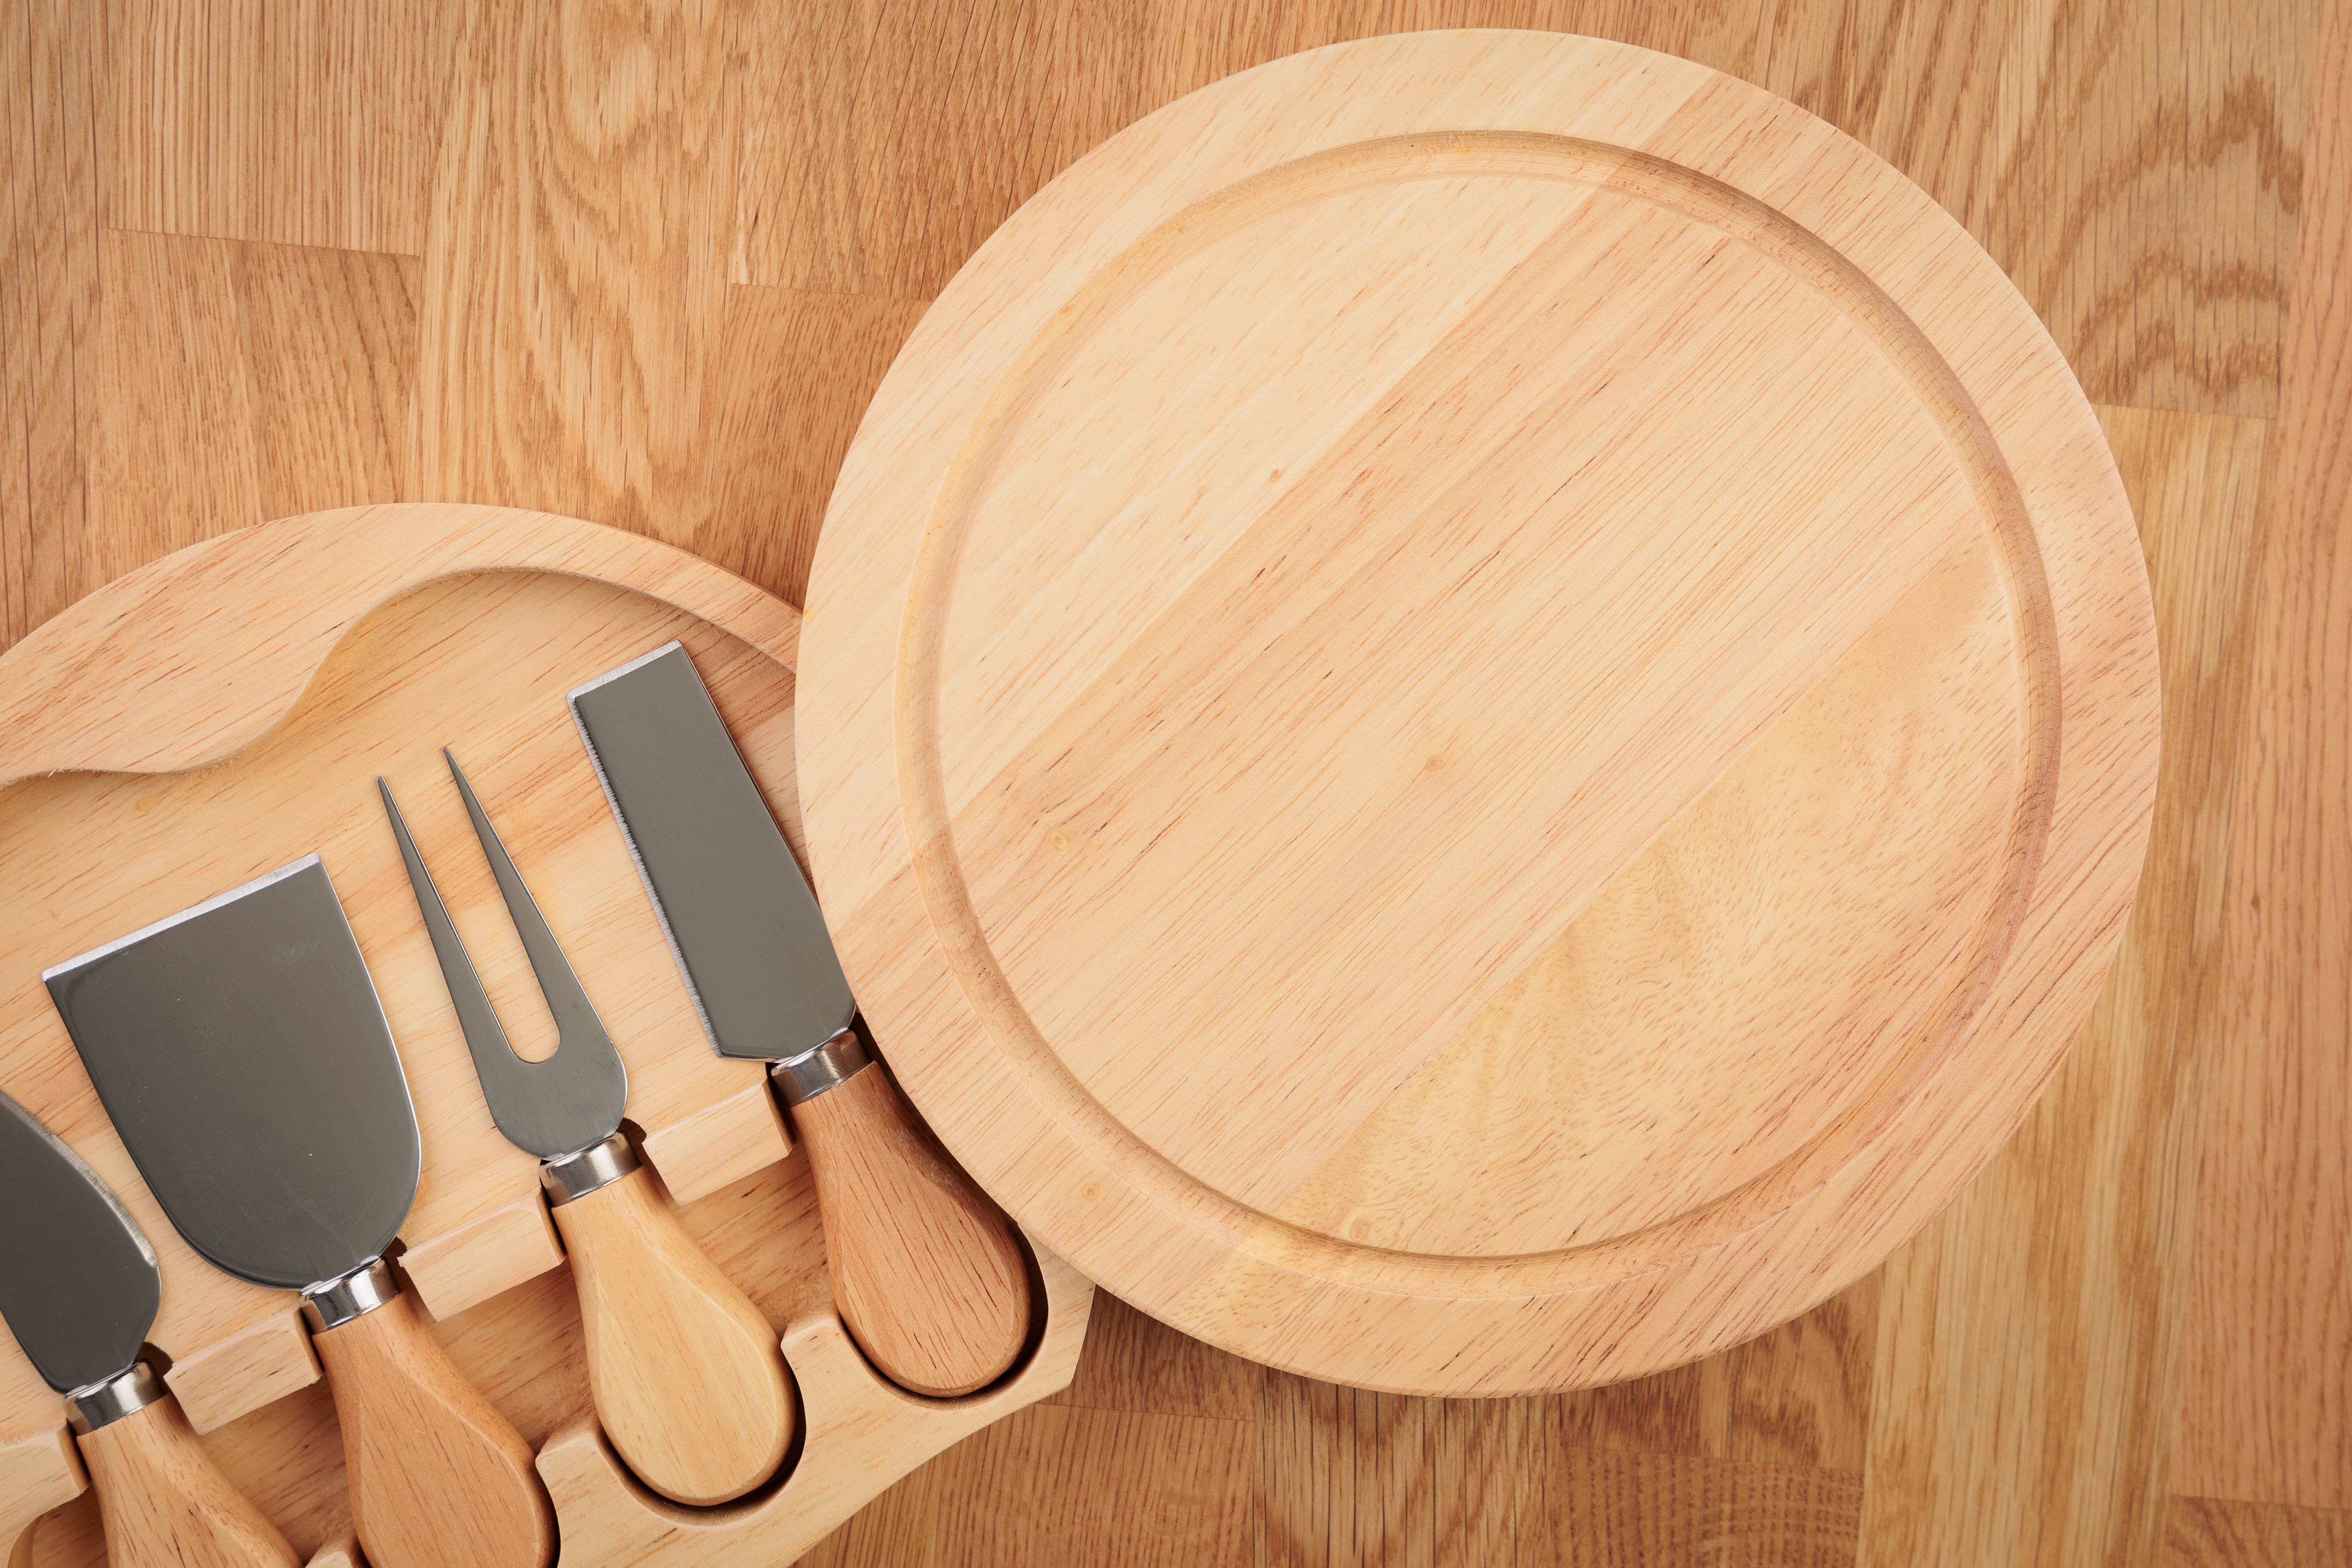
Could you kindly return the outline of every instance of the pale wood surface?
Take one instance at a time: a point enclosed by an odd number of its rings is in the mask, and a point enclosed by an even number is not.
[[[909,1097],[983,1187],[1106,1288],[1223,1347],[1306,1374],[1420,1394],[1538,1392],[1621,1380],[1746,1340],[1853,1282],[1942,1208],[2021,1118],[2088,1012],[2120,933],[2151,821],[2159,702],[2153,616],[2127,503],[2090,406],[2025,303],[1971,239],[1897,173],[1786,102],[1707,68],[1594,39],[1466,31],[1367,41],[1283,60],[1187,98],[1089,153],[998,230],[926,315],[862,422],[826,516],[801,638],[799,741],[813,865],[850,982]]]
[[[884,1069],[868,1067],[791,1111],[809,1158],[826,1233],[828,1270],[845,1324],[877,1367],[906,1389],[937,1398],[968,1394],[995,1381],[1013,1363],[1029,1331],[1034,1304],[1020,1247],[1004,1215],[941,1151],[908,1110]]]
[[[407,1246],[401,1256],[401,1270],[429,1312],[436,1318],[449,1318],[562,1264],[565,1254],[541,1194],[531,1190],[469,1224]]]
[[[167,1398],[77,1438],[99,1503],[110,1563],[117,1568],[293,1568],[299,1560],[278,1531],[220,1474],[174,1401]]]
[[[0,1447],[0,1550],[7,1550],[9,1568],[23,1568],[29,1556],[30,1529],[36,1519],[82,1494],[88,1484],[87,1471],[62,1420],[53,1426],[32,1432]]]
[[[254,1408],[316,1382],[323,1374],[298,1307],[289,1306],[246,1328],[174,1359],[166,1379],[193,1426],[200,1433],[209,1432]]]
[[[1827,117],[1919,182],[1991,252],[2043,318],[2097,403],[2135,405],[2139,458],[2106,417],[2149,540],[2168,662],[2179,614],[2220,673],[2268,420],[2296,401],[2280,384],[2281,337],[2310,302],[2294,283],[2311,126],[2341,126],[2345,102],[2315,90],[2328,4],[1830,0],[1013,1],[974,15],[905,0],[715,5],[658,23],[625,12],[523,7],[528,25],[478,44],[467,68],[559,142],[638,162],[493,231],[435,219],[433,165],[447,132],[457,6],[422,0],[375,10],[32,1],[0,28],[0,638],[16,637],[174,539],[300,509],[424,496],[411,409],[420,354],[471,356],[435,395],[452,438],[488,448],[494,424],[465,417],[529,386],[546,421],[470,499],[544,507],[568,497],[604,410],[646,374],[667,384],[682,337],[637,333],[640,314],[677,309],[684,275],[656,261],[668,241],[592,216],[661,188],[646,163],[665,138],[738,137],[734,208],[706,216],[731,258],[714,404],[707,401],[690,544],[797,603],[834,470],[881,374],[929,299],[1020,201],[1091,144],[1185,91],[1294,50],[1369,33],[1441,26],[1530,26],[1625,38],[1731,70]],[[1108,1303],[1067,1413],[1013,1416],[908,1479],[818,1554],[825,1563],[1252,1560],[1262,1526],[1311,1541],[1310,1519],[1445,1517],[1462,1530],[1398,1547],[1399,1562],[1552,1562],[1559,1514],[1526,1509],[1565,1452],[1833,1460],[1849,1478],[1870,1448],[1871,1563],[2151,1562],[2161,1552],[2184,1269],[2198,1226],[2173,1181],[2215,1099],[2196,1087],[2213,990],[2226,790],[2203,782],[2189,835],[2159,826],[2146,887],[2203,888],[2129,1005],[2102,1008],[2105,1048],[2081,1053],[1973,1199],[1905,1250],[1902,1289],[1868,1281],[1766,1342],[1607,1394],[1477,1406],[1323,1405],[1310,1421],[1260,1425],[1260,1373]],[[183,321],[230,322],[238,374],[269,379],[208,447],[171,446],[108,405],[173,412],[212,389],[181,349]],[[2346,1462],[2269,1415],[2341,1377],[2342,1355],[2181,1411],[2212,1424],[2217,1448],[2275,1441],[2295,1467]],[[308,1389],[213,1442],[237,1484],[287,1521],[259,1429],[301,1410],[335,1447],[323,1389]],[[577,1333],[560,1278],[483,1309],[527,1343]],[[457,331],[468,275],[537,279],[545,311]],[[2168,731],[2230,771],[2242,688],[2209,676],[2196,703],[2205,738]],[[793,1260],[751,1247],[725,1261],[778,1321]],[[111,499],[127,476],[102,458],[118,432],[162,465],[134,482],[190,510]],[[730,1226],[780,1196],[761,1182],[693,1205],[689,1227]],[[2310,1233],[2244,1187],[2233,1224],[2275,1234],[2288,1268]],[[141,284],[100,288],[111,234],[152,236]],[[1916,1558],[1899,1521],[1967,1514],[1982,1522]],[[87,1500],[43,1526],[44,1551],[98,1537]],[[543,1377],[515,1396],[536,1410],[585,1398],[584,1385]],[[633,310],[573,313],[567,290],[627,288]],[[2274,868],[2239,879],[2247,896],[2285,896]],[[2316,710],[2347,711],[2338,683],[2309,694]],[[638,523],[625,493],[591,517]],[[699,113],[669,113],[691,69]],[[448,285],[423,302],[427,251]],[[1625,1532],[1613,1560],[1642,1561],[1640,1531]],[[513,200],[533,200],[509,141]],[[306,1550],[326,1527],[286,1524]]]
[[[763,1081],[744,1088],[704,1110],[646,1134],[644,1152],[661,1171],[677,1173],[673,1181],[666,1173],[665,1184],[677,1202],[690,1203],[782,1159],[792,1148],[781,1107],[770,1086]]]
[[[774,1336],[758,1309],[693,1245],[648,1171],[642,1169],[553,1210],[580,1293],[588,1370],[602,1430],[641,1480],[674,1501],[704,1505],[731,1500],[765,1480],[782,1458],[797,1426],[797,1412]]]
[[[47,717],[11,763],[39,771],[0,788],[0,816],[110,780],[134,792],[131,838],[178,845],[170,816],[205,800],[236,824],[193,830],[215,843],[268,829],[307,836],[346,794],[367,803],[383,736],[464,722],[527,784],[499,793],[501,836],[530,864],[542,907],[575,954],[594,945],[579,931],[652,916],[592,773],[569,804],[545,775],[583,763],[562,701],[568,686],[674,634],[685,638],[789,837],[799,839],[789,760],[793,612],[691,555],[568,520],[467,506],[393,506],[239,532],[131,577],[7,655],[8,697],[39,716],[79,705],[93,721],[79,729]],[[167,1309],[155,1331],[192,1385],[215,1395],[216,1423],[203,1448],[299,1551],[329,1552],[353,1517],[375,1563],[543,1562],[553,1546],[532,1450],[592,1410],[592,1382],[579,1293],[545,1243],[535,1160],[509,1146],[489,1123],[460,1039],[421,1056],[415,1043],[452,1024],[430,944],[369,953],[425,1126],[428,1166],[461,1186],[484,1161],[516,1173],[533,1209],[518,1247],[512,1198],[440,1230],[424,1192],[409,1221],[453,1305],[427,1330],[417,1292],[306,1343],[290,1323],[287,1294],[250,1289],[197,1261],[158,1215],[147,1220],[163,1258]],[[829,1291],[809,1163],[751,1164],[763,1123],[733,1109],[723,1137],[687,1136],[669,1151],[682,1173],[716,1189],[674,1218],[667,1204],[622,1227],[703,1268],[706,1300],[741,1289],[733,1331],[769,1370],[770,1415],[789,1409],[775,1335],[845,1338]],[[972,1400],[939,1405],[829,1389],[824,1430],[856,1434],[840,1454],[803,1442],[784,1510],[747,1502],[743,1529],[795,1551],[943,1444],[1066,1383],[1082,1341],[1090,1288],[1056,1259],[1040,1258],[1050,1283],[1040,1346],[1013,1378]],[[652,1133],[768,1089],[761,1066],[698,1079],[712,1058],[656,929],[647,939],[654,1013],[603,990],[629,977],[608,959],[596,977],[601,1015],[635,1038],[632,1111]],[[15,1508],[49,1507],[58,1491],[58,1405],[10,1342],[0,1352],[0,1429],[31,1434],[2,1449]],[[68,1120],[92,1091],[48,1039],[26,993],[0,1033],[0,1075]],[[450,899],[525,1050],[550,1021],[517,1008],[527,964],[486,883]],[[37,1568],[95,1559],[105,1537],[88,1494],[40,1523],[30,1548]],[[138,747],[111,739],[105,698],[43,704],[39,693],[105,692],[108,662],[167,716]],[[643,1529],[649,1493],[616,1474],[577,1493],[586,1536]],[[373,877],[347,873],[338,890],[350,911],[415,912],[387,834]],[[726,1559],[739,1538],[715,1524],[670,1548],[680,1564]],[[165,850],[149,865],[161,897],[218,870]],[[69,876],[47,912],[64,921],[74,900],[121,898],[123,885]],[[419,1466],[452,1465],[470,1480],[426,1499],[405,1490]],[[598,824],[612,836],[583,877],[557,849]],[[494,742],[501,726],[569,745],[535,759]],[[772,1420],[756,1436],[755,1480],[789,1442],[789,1426]],[[469,1246],[540,1260],[541,1271],[506,1272],[463,1255]],[[477,642],[488,665],[500,691],[471,682],[451,650]],[[407,716],[396,693],[412,677],[443,710]],[[83,1152],[110,1160],[103,1117],[82,1115]],[[65,816],[29,838],[74,861]],[[95,773],[75,761],[76,748],[115,764],[197,771]],[[462,820],[418,816],[421,834],[467,833]],[[116,1182],[134,1209],[152,1203],[132,1171]],[[454,1304],[487,1278],[502,1287],[459,1315]],[[333,1388],[308,1387],[314,1347]],[[247,659],[247,679],[223,675],[223,658]],[[631,1184],[650,1201],[658,1163]],[[600,1561],[576,1541],[565,1561]],[[79,828],[103,836],[102,809]]]
[[[369,1559],[385,1568],[546,1568],[554,1557],[556,1521],[533,1466],[531,1447],[488,1399],[464,1378],[429,1331],[414,1293],[404,1291],[383,1306],[314,1337],[341,1430],[349,1499],[357,1534]]]

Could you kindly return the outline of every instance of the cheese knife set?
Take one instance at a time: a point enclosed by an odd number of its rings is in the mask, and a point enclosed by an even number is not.
[[[176,1232],[213,1267],[258,1285],[296,1291],[341,1425],[356,1537],[377,1568],[539,1568],[553,1558],[554,1517],[528,1443],[450,1363],[387,1259],[417,1188],[425,1152],[397,1047],[327,868],[315,854],[48,968],[41,977],[116,1130]],[[853,1000],[811,893],[687,651],[673,641],[572,692],[571,711],[714,1051],[768,1064],[814,1168],[833,1289],[847,1329],[884,1376],[922,1396],[968,1395],[1007,1373],[1028,1338],[1033,1305],[1024,1260],[1007,1220],[936,1152],[861,1043]],[[613,1041],[457,759],[443,755],[557,1029],[554,1054],[527,1061],[514,1051],[388,783],[376,781],[383,809],[498,1131],[541,1162],[538,1173],[574,1274],[594,1407],[606,1436],[640,1482],[681,1505],[724,1504],[769,1481],[793,1442],[799,1415],[778,1338],[761,1310],[698,1248],[622,1131],[629,1077]],[[0,1100],[0,1315],[70,1413],[118,1562],[293,1563],[292,1549],[215,1470],[141,1349],[159,1302],[155,1253],[104,1182],[20,1105]]]

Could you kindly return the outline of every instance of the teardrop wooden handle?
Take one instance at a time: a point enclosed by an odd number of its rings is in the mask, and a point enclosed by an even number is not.
[[[1013,1364],[1026,1339],[1032,1314],[1030,1286],[1023,1255],[1009,1221],[934,1142],[879,1066],[866,1066],[835,1087],[792,1107],[791,1115],[811,1158],[835,1300],[846,1327],[878,1370],[908,1390],[934,1397],[964,1394],[995,1381]]]
[[[280,1532],[217,1470],[174,1399],[166,1396],[76,1439],[98,1497],[109,1563],[115,1568],[297,1568],[300,1561]]]
[[[674,1501],[708,1506],[740,1497],[773,1474],[793,1436],[797,1415],[776,1333],[761,1312],[697,1246],[641,1168],[552,1211],[574,1273],[585,1333],[585,1350],[595,1405],[605,1434],[640,1480]]]
[[[425,1324],[413,1295],[404,1291],[364,1315],[312,1336],[335,1401],[346,1454],[348,1488],[356,1531],[372,1568],[547,1568],[554,1549],[554,1518],[528,1444],[449,1361]]]

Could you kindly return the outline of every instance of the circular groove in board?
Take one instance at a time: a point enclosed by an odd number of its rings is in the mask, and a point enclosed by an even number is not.
[[[2081,392],[2007,280],[1921,192],[1802,111],[1705,68],[1582,38],[1454,33],[1338,47],[1220,83],[1113,138],[1014,216],[940,298],[879,394],[842,473],[812,586],[799,731],[814,868],[851,976],[902,1082],[953,1152],[1021,1218],[1101,1282],[1188,1331],[1293,1371],[1425,1393],[1490,1393],[1605,1381],[1704,1353],[1799,1311],[1874,1264],[1951,1196],[2022,1115],[2095,993],[2131,892],[2152,802],[2156,686],[2150,612],[2127,508]]]
[[[1205,204],[1170,221],[1089,282],[1007,376],[957,457],[918,562],[901,647],[898,721],[910,832],[919,840],[952,841],[955,815],[946,798],[938,715],[940,667],[957,563],[997,458],[1087,332],[1151,280],[1225,237],[1295,205],[1374,184],[1458,177],[1465,162],[1502,174],[1622,189],[1749,245],[1817,289],[1848,320],[1862,323],[1874,349],[1906,373],[1905,391],[1936,415],[1978,498],[2011,611],[2022,702],[2021,753],[1996,879],[1930,1029],[1909,1040],[1837,1122],[1762,1177],[1786,1187],[1805,1182],[1814,1166],[1848,1157],[1881,1120],[1892,1092],[1952,1033],[1980,980],[2003,956],[2046,829],[2056,726],[2048,674],[2049,608],[2041,562],[2014,486],[1975,409],[1916,331],[1859,273],[1783,218],[1712,182],[1639,155],[1565,139],[1489,133],[1355,145],[1276,169]],[[1491,1258],[1353,1246],[1250,1208],[1192,1177],[1105,1111],[1029,1018],[986,935],[992,924],[972,906],[961,852],[916,857],[914,868],[935,921],[972,934],[948,952],[950,966],[1024,1075],[1026,1088],[1066,1125],[1081,1125],[1167,1205],[1192,1205],[1223,1238],[1339,1279],[1501,1293],[1574,1287],[1585,1267],[1559,1268],[1582,1247]],[[1713,1241],[1704,1218],[1727,1208],[1720,1198],[1639,1248],[1616,1247],[1603,1267],[1622,1279]]]

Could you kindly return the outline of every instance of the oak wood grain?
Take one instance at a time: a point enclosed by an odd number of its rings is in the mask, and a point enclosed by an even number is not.
[[[1554,1450],[1536,1507],[1536,1540],[1519,1559],[1529,1563],[1567,1565],[1612,1561],[1633,1563],[1687,1563],[1726,1568],[1843,1568],[1854,1562],[1863,1484],[1851,1473],[1781,1466],[1559,1448]]]
[[[92,535],[84,470],[105,396],[101,374],[100,194],[108,152],[103,13],[71,0],[42,0],[11,8],[0,27],[0,58],[8,72],[10,318],[6,325],[9,411],[5,423],[20,458],[0,496],[16,507],[0,523],[0,554],[10,569],[4,599],[8,636],[18,638],[93,587],[84,560]]]
[[[1680,52],[1698,7],[1642,5],[1636,0],[1408,0],[1372,5],[1337,0],[1212,0],[1199,5],[1129,0],[1103,5],[1045,0],[1003,8],[980,27],[915,0],[887,0],[877,5],[801,5],[768,12],[743,75],[745,121],[734,277],[738,282],[909,300],[929,300],[997,225],[1069,163],[1124,126],[1208,83],[1299,51],[1380,34],[1465,26],[1513,27],[1591,35]]]
[[[1570,1395],[1497,1401],[1436,1401],[1373,1394],[1270,1373],[1258,1434],[1265,1457],[1261,1489],[1259,1563],[1288,1568],[1334,1568],[1351,1563],[1549,1565],[1590,1563],[1836,1565],[1853,1563],[1864,1481],[1859,1475],[1810,1467],[1724,1460],[1630,1446],[1593,1447]]]
[[[2288,1505],[2177,1496],[2170,1500],[2162,1568],[2344,1568],[2352,1563],[2352,1515],[2339,1510],[2299,1508]]]
[[[717,410],[709,437],[715,507],[691,541],[693,548],[796,605],[804,597],[807,570],[835,475],[872,393],[924,310],[919,301],[757,287],[730,289]]]
[[[274,1526],[220,1474],[173,1400],[166,1398],[78,1438],[100,1510],[110,1563],[115,1568],[292,1568],[300,1560]]]
[[[2331,6],[2319,81],[2279,413],[2262,476],[2261,545],[2225,900],[2220,910],[2227,1014],[2209,1058],[2201,1101],[2198,1207],[2174,1488],[2183,1494],[2352,1510],[2352,1407],[2341,1373],[2352,1354],[2352,305],[2344,284],[2352,242],[2352,12]]]
[[[95,586],[188,545],[262,521],[256,393],[232,277],[234,242],[110,231],[101,244],[108,289],[101,330],[106,379],[127,394],[106,402],[88,459],[91,530],[84,570]]]
[[[120,229],[412,256],[419,253],[457,12],[436,0],[400,0],[362,9],[310,0],[281,5],[173,5],[165,0],[126,0],[109,8],[110,123],[118,153],[102,173],[108,223]]]
[[[1859,1472],[1865,1468],[1871,1411],[1872,1367],[1879,1319],[1882,1276],[1874,1273],[1813,1310],[1727,1353],[1728,1408],[1723,1423],[1727,1439],[1719,1458]]]
[[[408,410],[415,372],[416,265],[411,258],[226,239],[109,231],[101,249],[109,298],[101,334],[107,380],[125,394],[102,406],[88,457],[89,505],[97,524],[83,566],[92,587],[198,541],[268,518],[399,499],[407,490]]]
[[[1532,1561],[1528,1551],[1562,1525],[1540,1507],[1566,1400],[1434,1400],[1356,1390],[1268,1372],[1258,1417],[1259,1459],[1258,1556],[1270,1568],[1334,1568],[1351,1562],[1460,1563]]]
[[[423,240],[422,331],[415,407],[416,493],[424,498],[538,507],[632,528],[681,545],[694,538],[715,500],[704,457],[706,428],[716,414],[737,156],[735,100],[725,89],[746,5],[736,3],[644,12],[633,26],[613,26],[601,10],[536,1],[460,13]],[[504,258],[487,274],[478,264],[486,248]]]
[[[1098,1293],[1092,1311],[1087,1349],[1071,1385],[1045,1403],[1107,1410],[1187,1415],[1255,1423],[1265,1369],[1181,1334],[1107,1293]]]
[[[1937,196],[2000,262],[2048,324],[2095,401],[2266,416],[2278,406],[2281,335],[2302,202],[2303,153],[2320,7],[2280,0],[2220,7],[2084,0],[2045,7],[2003,0],[1915,6],[1833,0],[1732,0],[1698,9],[1687,52],[1789,97],[1868,143]]]
[[[932,1479],[920,1478],[808,1560],[813,1568],[1013,1568],[1038,1563],[1137,1564],[1158,1568],[1243,1568],[1254,1561],[1247,1481],[1252,1464],[1249,1426],[1217,1420],[1040,1405],[989,1428],[951,1450]]]
[[[1874,1361],[1861,1560],[1872,1563],[1972,1563],[2004,1552],[2025,1563],[2154,1552],[2160,1533],[2189,1194],[2197,1066],[2222,1017],[2213,942],[2232,796],[2229,766],[2236,743],[2263,423],[2148,411],[2108,411],[2105,422],[2142,528],[2167,674],[2164,772],[2147,868],[2113,974],[2058,1079],[2011,1147],[1886,1269]],[[2084,1474],[2114,1476],[2113,1489],[2085,1495]]]

